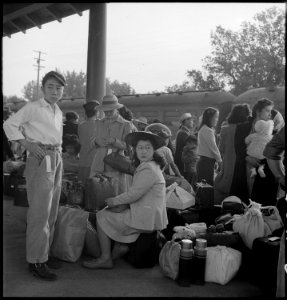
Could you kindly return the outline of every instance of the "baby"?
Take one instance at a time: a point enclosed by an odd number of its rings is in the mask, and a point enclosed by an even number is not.
[[[247,145],[247,155],[262,160],[266,158],[263,156],[263,152],[267,143],[272,139],[272,133],[274,126],[274,122],[271,120],[268,121],[260,120],[256,122],[254,127],[255,131],[254,133],[250,134],[245,138],[245,142]],[[264,172],[264,164],[262,163],[258,168],[258,172],[261,177],[266,177],[265,173]],[[256,168],[251,166],[250,170],[251,172],[250,177],[254,177],[256,174]]]

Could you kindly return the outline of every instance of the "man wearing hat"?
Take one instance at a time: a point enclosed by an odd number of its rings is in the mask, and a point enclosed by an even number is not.
[[[181,174],[184,174],[184,166],[182,160],[181,160],[183,148],[185,146],[185,142],[187,137],[192,134],[193,124],[193,118],[191,114],[189,113],[185,113],[179,118],[180,125],[179,129],[176,135],[176,142],[175,159],[174,159],[177,166]]]
[[[120,172],[116,170],[104,163],[104,157],[113,152],[119,152],[122,156],[127,148],[126,147],[125,138],[127,134],[133,131],[133,129],[130,121],[125,120],[119,113],[118,109],[124,106],[118,102],[118,98],[114,95],[104,95],[101,105],[97,106],[97,110],[104,112],[105,116],[103,119],[97,121],[96,129],[93,136],[92,141],[96,147],[94,158],[91,167],[90,175],[92,176],[96,173],[104,173],[118,180],[119,186],[118,194],[119,193],[126,191],[131,180],[131,176]]]
[[[96,108],[101,104],[97,100],[93,100],[84,104],[83,107],[85,111],[86,119],[85,121],[79,124],[78,129],[78,136],[80,141],[81,147],[79,155],[79,168],[78,177],[80,181],[84,184],[87,177],[89,177],[91,169],[91,165],[95,155],[96,151],[96,145],[90,141],[92,140],[97,126],[97,121],[99,118],[99,112]]]
[[[60,195],[61,191],[62,169],[61,147],[63,126],[62,125],[62,112],[56,103],[61,99],[66,82],[64,76],[57,72],[51,71],[46,74],[42,80],[42,90],[44,97],[37,101],[29,102],[7,120],[4,122],[3,127],[9,140],[16,141],[27,150],[27,157],[24,175],[26,179],[27,194],[29,206],[27,214],[26,245],[26,259],[29,265],[29,270],[33,275],[45,280],[53,281],[57,279],[57,275],[50,271],[50,267],[55,269],[60,267],[59,261],[51,257],[49,251],[52,243],[55,224],[57,218]]]

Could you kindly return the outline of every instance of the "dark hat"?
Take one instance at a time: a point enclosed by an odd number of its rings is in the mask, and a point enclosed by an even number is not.
[[[59,81],[59,83],[63,86],[67,85],[66,84],[66,81],[64,76],[61,74],[55,71],[51,71],[47,73],[46,73],[42,80],[42,84],[44,87],[45,82],[50,78],[54,78]]]
[[[164,146],[165,144],[165,143],[164,139],[157,135],[152,133],[153,132],[141,131],[136,131],[138,132],[133,132],[128,134],[125,139],[125,142],[135,148],[139,140],[150,140],[152,141],[155,148],[154,150]]]
[[[96,108],[101,111],[105,111],[117,109],[123,107],[123,104],[121,104],[118,102],[118,98],[114,95],[105,95],[102,100],[102,104],[101,104]]]
[[[145,128],[145,131],[149,131],[160,136],[161,137],[165,139],[171,137],[172,135],[171,130],[165,125],[161,123],[153,123],[149,125]]]
[[[100,103],[96,100],[91,100],[87,102],[83,105],[83,108],[86,110],[94,110],[95,107],[100,105]]]

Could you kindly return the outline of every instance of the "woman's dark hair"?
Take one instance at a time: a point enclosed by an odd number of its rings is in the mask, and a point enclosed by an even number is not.
[[[163,170],[167,164],[166,160],[164,156],[162,156],[155,151],[154,152],[153,157],[153,161],[154,161],[160,166],[161,170]],[[133,152],[132,162],[135,167],[138,167],[140,163],[140,162],[136,154],[136,150],[134,147]],[[148,138],[143,138],[140,140],[149,141],[150,141],[154,149],[156,148],[153,140]]]
[[[241,123],[247,121],[251,114],[251,109],[249,105],[250,104],[245,103],[243,104],[237,104],[232,107],[232,109],[226,119],[229,124],[236,124]]]
[[[204,111],[202,116],[202,120],[198,130],[204,125],[205,125],[211,128],[212,127],[211,122],[211,120],[216,113],[219,113],[219,110],[215,108],[211,107],[207,107]]]
[[[255,104],[252,110],[252,119],[255,119],[256,118],[256,114],[257,112],[261,112],[265,107],[270,106],[274,106],[274,105],[273,101],[270,100],[265,98],[261,98],[263,99],[258,100]]]
[[[128,121],[132,121],[133,117],[133,115],[132,111],[125,106],[124,106],[120,108],[119,107],[118,111],[121,116],[126,120]]]
[[[63,144],[66,146],[64,147],[69,146],[73,146],[75,150],[76,153],[78,154],[80,152],[81,146],[78,136],[74,134],[65,134],[63,137]]]

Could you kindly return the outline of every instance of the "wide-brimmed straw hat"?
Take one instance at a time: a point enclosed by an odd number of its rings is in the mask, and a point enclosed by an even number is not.
[[[128,134],[125,139],[125,142],[133,147],[136,147],[139,140],[151,140],[155,148],[154,150],[155,150],[165,145],[165,143],[164,139],[157,135],[147,131],[136,131],[138,132],[133,132]]]
[[[118,102],[118,98],[114,95],[107,95],[103,97],[102,102],[97,108],[97,110],[103,111],[107,111],[117,109],[123,107],[123,104],[121,104]]]
[[[171,130],[165,125],[161,123],[153,123],[149,125],[145,128],[145,131],[149,131],[160,136],[161,137],[165,139],[171,137],[172,135]]]

